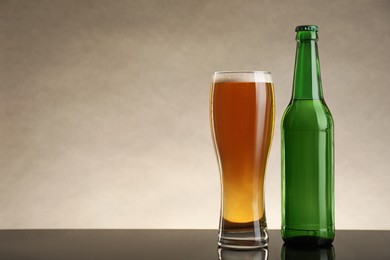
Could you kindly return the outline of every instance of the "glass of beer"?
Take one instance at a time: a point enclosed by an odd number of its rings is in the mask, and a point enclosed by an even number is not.
[[[274,129],[274,94],[272,77],[270,72],[260,71],[228,71],[224,72],[217,72],[213,75],[210,94],[210,119],[212,135],[219,168],[221,184],[221,205],[218,243],[220,247],[234,249],[249,249],[265,247],[268,245],[268,237],[264,203],[264,180],[266,165]]]

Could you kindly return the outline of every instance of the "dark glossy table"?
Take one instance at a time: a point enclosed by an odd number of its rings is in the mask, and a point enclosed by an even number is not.
[[[346,231],[338,230],[332,248],[311,250],[307,251],[293,248],[283,248],[283,243],[280,236],[280,231],[270,230],[270,242],[267,250],[262,250],[242,252],[224,250],[219,253],[216,242],[217,230],[212,230],[0,230],[0,259],[13,260],[38,259],[42,260],[51,259],[110,259],[114,260],[125,259],[179,259],[216,260],[221,258],[225,260],[298,259],[375,259],[390,259],[390,231]]]

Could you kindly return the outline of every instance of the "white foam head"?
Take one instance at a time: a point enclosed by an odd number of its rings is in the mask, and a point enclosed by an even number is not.
[[[218,71],[220,72],[215,72],[213,76],[213,83],[234,82],[250,82],[269,83],[273,83],[272,76],[270,72],[266,71]]]

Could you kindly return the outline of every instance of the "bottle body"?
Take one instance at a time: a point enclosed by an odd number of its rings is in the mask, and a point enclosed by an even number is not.
[[[319,245],[332,243],[334,236],[334,156],[334,137],[333,120],[330,112],[323,100],[293,100],[286,110],[281,127],[282,137],[282,236],[286,243]]]
[[[283,116],[281,125],[282,149],[282,238],[288,244],[311,245],[323,245],[332,243],[335,234],[334,225],[334,124],[332,116],[323,98],[317,42],[318,38],[316,26],[299,26],[296,28],[297,34],[297,48],[295,66],[292,98]]]

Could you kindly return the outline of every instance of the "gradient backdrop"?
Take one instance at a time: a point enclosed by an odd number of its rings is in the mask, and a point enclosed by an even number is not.
[[[389,122],[390,102],[390,1],[225,1],[143,1],[2,1],[0,6],[0,228],[217,228],[219,213],[219,180],[216,161],[210,135],[208,107],[211,75],[216,70],[270,70],[274,76],[277,107],[275,134],[267,170],[266,185],[266,207],[269,228],[279,228],[281,220],[280,175],[280,120],[291,94],[295,49],[295,25],[316,23],[320,29],[319,47],[325,97],[335,119],[336,154],[336,227],[340,229],[390,229],[390,176],[390,126]]]

